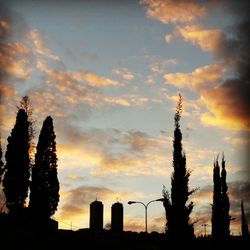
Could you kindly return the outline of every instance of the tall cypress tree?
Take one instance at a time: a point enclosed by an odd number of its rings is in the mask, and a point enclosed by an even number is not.
[[[57,166],[56,143],[55,139],[56,137],[54,131],[53,120],[49,115],[44,121],[39,137],[37,147],[37,151],[35,157],[35,163],[32,169],[32,177],[29,207],[31,211],[32,215],[39,219],[47,221],[55,212],[57,208],[59,200],[59,182],[57,176]]]
[[[31,102],[28,96],[23,96],[18,107],[18,109],[21,109],[25,110],[29,124],[28,132],[29,134],[29,138],[30,150],[29,148],[30,160],[30,161],[33,166],[34,161],[33,157],[35,150],[35,145],[33,141],[35,135],[35,131],[34,127],[35,121],[33,118],[33,107]]]
[[[228,194],[228,188],[226,180],[227,171],[226,173],[225,165],[224,154],[223,154],[222,158],[222,162],[221,179],[221,194],[222,212],[222,226],[223,230],[222,235],[224,238],[229,236],[230,234],[230,223],[231,217],[229,214],[230,206]]]
[[[183,96],[179,95],[179,101],[176,109],[175,118],[175,126],[173,146],[173,167],[174,169],[171,180],[171,199],[168,192],[164,186],[163,193],[164,200],[163,204],[165,208],[167,222],[166,226],[168,234],[172,238],[185,238],[189,239],[194,237],[194,232],[193,225],[190,221],[190,214],[193,208],[193,204],[192,202],[186,205],[189,197],[195,190],[189,190],[188,184],[190,175],[190,171],[186,167],[186,157],[182,149],[182,135],[179,122],[181,117],[182,107],[182,97]]]
[[[228,194],[228,188],[226,180],[226,174],[224,155],[223,153],[222,160],[222,168],[220,173],[220,167],[218,163],[218,156],[214,164],[213,174],[214,190],[213,194],[212,215],[212,237],[215,238],[227,238],[230,234],[230,223],[231,217],[229,214],[230,206]]]
[[[220,168],[218,162],[218,156],[215,162],[214,161],[213,176],[214,187],[213,194],[212,214],[212,236],[213,238],[217,238],[221,237],[221,233],[220,232],[222,227],[221,222],[222,213],[221,200],[221,189],[220,172]]]
[[[0,184],[1,184],[4,172],[4,164],[2,160],[2,153],[1,140],[1,136],[0,139]]]
[[[241,205],[241,227],[242,237],[247,238],[249,237],[248,223],[246,218],[244,210],[244,205],[242,200]]]
[[[29,181],[30,173],[30,164],[29,151],[30,147],[29,138],[29,129],[30,123],[29,123],[27,114],[24,109],[19,109],[16,118],[16,122],[10,136],[7,138],[8,143],[6,152],[5,157],[6,161],[5,168],[5,173],[3,181],[3,190],[5,194],[6,200],[6,205],[9,210],[9,215],[18,215],[21,211],[25,204],[25,200],[28,194]]]

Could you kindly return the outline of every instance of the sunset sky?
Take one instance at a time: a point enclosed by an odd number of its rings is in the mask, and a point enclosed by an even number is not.
[[[183,146],[187,159],[187,166],[191,171],[189,186],[199,190],[189,199],[196,204],[192,215],[196,234],[204,233],[202,224],[207,223],[209,233],[211,228],[212,179],[213,163],[218,153],[220,164],[223,151],[225,156],[232,218],[231,232],[237,236],[240,232],[240,201],[244,200],[250,223],[249,149],[250,141],[250,100],[249,96],[250,78],[250,36],[249,5],[241,1],[212,0],[208,1],[168,0],[120,0],[28,1],[9,0],[0,2],[0,61],[1,101],[0,105],[2,146],[5,153],[7,139],[15,122],[17,106],[24,94],[29,96],[34,108],[33,115],[36,133],[35,145],[44,119],[49,115],[53,118],[56,136],[60,190],[60,202],[55,217],[59,222],[59,227],[69,229],[72,222],[73,229],[89,227],[89,204],[97,198],[104,203],[104,225],[110,223],[111,205],[118,200],[124,204],[125,230],[144,231],[144,207],[139,204],[127,205],[128,200],[138,200],[146,203],[151,200],[161,198],[163,185],[169,190],[171,186],[174,116],[178,93],[182,93],[184,109],[181,120],[181,129],[183,136]],[[165,212],[161,202],[153,202],[148,209],[148,231],[164,232]]]

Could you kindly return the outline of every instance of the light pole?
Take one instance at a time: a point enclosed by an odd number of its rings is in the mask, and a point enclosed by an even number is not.
[[[147,204],[142,203],[144,202],[136,201],[129,201],[128,204],[130,205],[135,203],[139,203],[143,205],[145,209],[145,231],[147,234],[147,209],[149,204],[153,202],[160,201],[162,201],[163,203],[164,199],[165,198],[162,198],[158,199],[149,201]]]

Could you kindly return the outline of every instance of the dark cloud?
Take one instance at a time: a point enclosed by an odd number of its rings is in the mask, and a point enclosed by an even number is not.
[[[226,1],[225,3],[232,15],[235,15],[238,22],[232,28],[232,34],[220,44],[220,50],[223,56],[229,60],[235,62],[236,76],[234,79],[227,81],[222,85],[222,88],[229,88],[231,89],[229,98],[234,99],[238,104],[239,112],[246,117],[245,121],[249,130],[250,130],[250,100],[249,96],[250,90],[250,14],[249,16],[250,8],[250,1]],[[248,180],[250,180],[250,176],[249,155],[250,148],[248,144],[245,157],[246,159],[245,165],[248,175]],[[228,107],[228,110],[232,109],[234,107]],[[249,139],[249,132],[247,136]]]

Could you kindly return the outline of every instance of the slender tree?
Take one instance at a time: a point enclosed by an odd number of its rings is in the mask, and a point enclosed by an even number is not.
[[[5,173],[3,181],[3,190],[5,194],[6,201],[6,205],[9,211],[9,215],[17,215],[21,211],[25,204],[25,200],[28,194],[29,181],[30,173],[30,166],[29,151],[30,147],[29,138],[29,125],[28,118],[27,114],[24,109],[19,109],[16,118],[16,122],[10,136],[7,138],[8,143],[6,152],[5,157],[6,161],[5,168]]]
[[[244,205],[242,200],[241,205],[241,227],[242,237],[247,238],[249,237],[248,223],[246,218],[244,210]]]
[[[221,233],[220,232],[222,227],[221,222],[222,215],[221,198],[221,191],[220,172],[220,168],[218,162],[218,156],[215,162],[214,160],[213,177],[214,186],[213,195],[212,214],[212,236],[213,238],[217,238],[221,237]]]
[[[29,124],[28,130],[29,136],[29,141],[30,147],[29,152],[31,164],[33,165],[34,161],[35,144],[34,144],[33,140],[35,136],[35,128],[34,130],[35,121],[33,118],[33,107],[31,102],[28,96],[23,96],[20,102],[19,106],[17,106],[18,109],[22,109],[25,110]]]
[[[216,160],[214,163],[213,175],[214,189],[213,193],[212,216],[212,237],[215,238],[220,238],[220,239],[229,237],[230,233],[230,224],[231,216],[229,215],[230,205],[228,194],[228,188],[226,180],[226,174],[224,155],[223,153],[222,160],[222,168],[220,173],[220,167],[218,163],[218,155]]]
[[[35,163],[32,169],[32,177],[29,207],[31,211],[32,215],[39,219],[47,221],[55,212],[57,208],[59,200],[59,182],[57,176],[57,166],[56,143],[55,139],[56,137],[54,131],[53,120],[49,115],[44,121],[39,137],[37,147],[37,151],[35,157]]]
[[[229,214],[230,206],[228,192],[228,188],[226,180],[226,177],[227,173],[225,167],[224,153],[223,152],[222,161],[221,180],[221,194],[222,212],[222,226],[223,230],[222,235],[224,238],[229,236],[230,234],[230,223],[231,217]]]
[[[189,205],[186,205],[189,197],[195,190],[190,191],[188,185],[190,174],[190,170],[187,170],[186,165],[186,158],[185,154],[182,149],[182,135],[179,122],[181,117],[183,99],[179,93],[179,99],[175,115],[175,126],[173,146],[173,167],[174,169],[171,180],[171,197],[164,187],[163,192],[164,201],[163,204],[165,208],[167,222],[166,227],[168,233],[171,238],[185,238],[189,239],[194,237],[194,232],[193,225],[190,221],[190,215],[192,211],[193,207],[193,202],[190,202]]]
[[[2,160],[2,153],[1,140],[1,136],[0,139],[0,184],[1,184],[4,172],[4,164]]]

